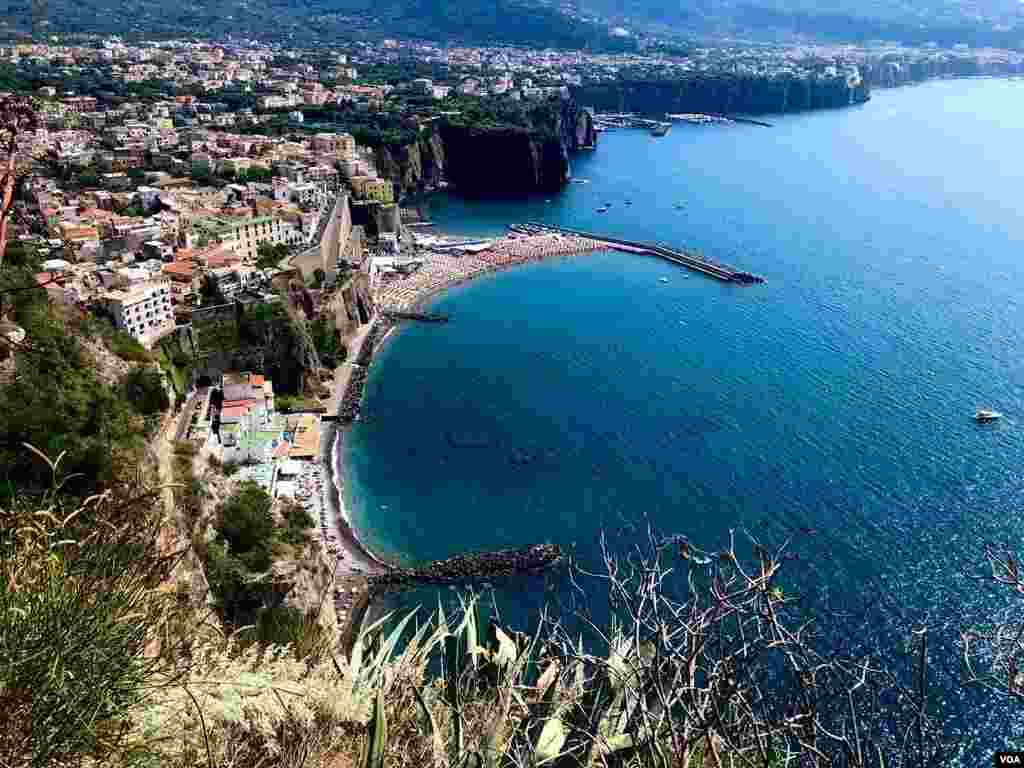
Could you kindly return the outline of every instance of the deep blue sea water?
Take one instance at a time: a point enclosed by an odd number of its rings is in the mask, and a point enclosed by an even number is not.
[[[638,130],[604,133],[596,152],[574,157],[574,175],[588,180],[546,200],[472,202],[441,194],[431,200],[431,219],[445,231],[498,234],[509,224],[536,219],[638,239],[681,243],[768,278],[765,286],[722,285],[651,258],[607,252],[524,266],[450,290],[432,303],[451,323],[404,327],[375,360],[367,387],[364,415],[347,440],[348,494],[356,525],[376,549],[411,559],[443,557],[466,550],[558,541],[592,554],[596,532],[645,513],[659,526],[713,547],[736,525],[774,533],[801,526],[816,528],[819,565],[839,588],[878,604],[878,621],[929,622],[953,632],[978,600],[957,568],[979,555],[983,540],[1021,540],[1024,491],[1024,224],[1019,202],[1024,176],[1024,81],[970,79],[874,93],[871,103],[853,108],[773,118],[774,127],[678,125],[658,140]],[[979,428],[970,418],[977,406],[1005,412],[1003,423]],[[543,598],[521,589],[503,602],[535,606]],[[1003,743],[999,736],[974,723],[983,744]]]

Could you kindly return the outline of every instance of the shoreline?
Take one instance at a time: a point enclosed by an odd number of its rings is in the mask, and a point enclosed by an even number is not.
[[[428,252],[424,265],[410,276],[390,282],[381,288],[377,300],[378,308],[383,311],[415,311],[421,309],[426,301],[444,291],[485,275],[493,274],[526,264],[602,250],[616,250],[615,244],[599,240],[566,234],[547,233],[538,235],[505,236],[494,238],[491,247],[471,255],[453,256],[446,253]]]
[[[376,354],[398,329],[398,323],[383,322],[390,327],[383,328],[380,316],[353,334],[351,352],[346,362],[336,368],[332,394],[327,409],[338,421],[322,423],[320,459],[325,475],[325,513],[338,547],[335,557],[335,585],[334,598],[343,649],[351,647],[357,633],[375,600],[367,577],[388,572],[393,567],[379,557],[360,537],[354,525],[345,497],[348,470],[344,460],[345,438],[353,417],[357,418],[369,369]],[[379,312],[417,310],[439,294],[480,277],[491,275],[526,264],[602,250],[614,250],[613,244],[572,235],[546,234],[495,238],[491,248],[474,255],[454,256],[428,251],[425,264],[410,276],[384,286],[374,298]]]

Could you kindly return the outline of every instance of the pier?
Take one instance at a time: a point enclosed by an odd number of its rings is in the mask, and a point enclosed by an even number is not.
[[[511,226],[512,231],[525,234],[554,233],[567,234],[605,242],[612,248],[651,255],[667,260],[720,281],[746,285],[766,282],[764,278],[726,265],[712,262],[697,255],[662,244],[652,244],[626,240],[578,230],[535,222],[529,222],[524,225]]]
[[[449,319],[448,315],[427,313],[384,310],[382,315],[392,320],[409,320],[430,323],[447,323]]]

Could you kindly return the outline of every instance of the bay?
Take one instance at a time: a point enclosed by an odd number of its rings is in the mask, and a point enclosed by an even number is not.
[[[431,309],[452,315],[447,326],[410,325],[389,341],[370,371],[363,414],[346,443],[349,500],[355,525],[381,552],[416,561],[471,550],[556,541],[594,558],[599,530],[616,530],[640,515],[713,548],[735,527],[777,533],[805,526],[819,531],[817,550],[831,579],[887,608],[879,623],[939,622],[951,636],[983,602],[958,569],[979,558],[985,541],[1021,541],[1020,501],[1024,498],[1024,258],[1024,218],[1020,214],[1024,81],[969,79],[880,92],[859,107],[773,118],[774,127],[677,125],[662,139],[635,130],[604,133],[596,152],[574,156],[576,183],[548,199],[479,202],[441,194],[430,200],[430,217],[443,231],[496,235],[511,223],[539,220],[636,239],[679,243],[768,278],[764,286],[720,285],[649,257],[604,252],[525,266],[453,289],[434,299]],[[977,406],[1005,412],[1002,423],[981,428],[970,419]],[[534,610],[544,597],[518,590],[498,601]],[[1007,738],[1020,729],[1000,720]]]

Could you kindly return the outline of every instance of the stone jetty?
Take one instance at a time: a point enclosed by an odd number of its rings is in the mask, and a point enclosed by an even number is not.
[[[377,346],[393,325],[393,321],[386,317],[381,316],[372,326],[363,341],[353,364],[353,369],[339,403],[337,413],[337,420],[342,423],[351,423],[359,418],[360,413],[362,397],[368,374],[367,368],[371,362]]]
[[[507,550],[461,555],[417,567],[405,568],[394,568],[368,577],[372,589],[390,589],[413,588],[424,585],[447,585],[529,573],[535,573],[555,566],[563,559],[559,545],[541,544],[517,550]]]

